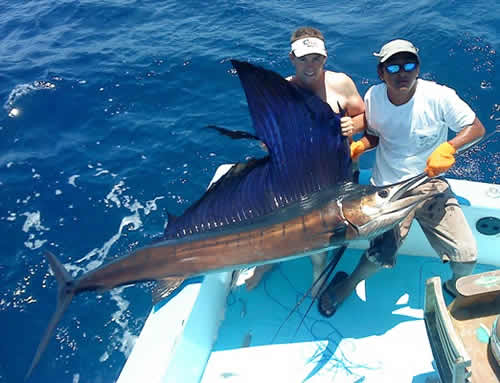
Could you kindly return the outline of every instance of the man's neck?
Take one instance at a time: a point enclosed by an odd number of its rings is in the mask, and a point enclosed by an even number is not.
[[[318,96],[323,99],[325,98],[325,75],[324,71],[323,71],[319,78],[315,81],[311,83],[305,83],[301,81],[296,77],[294,75],[293,82],[300,87],[308,90],[312,92]]]

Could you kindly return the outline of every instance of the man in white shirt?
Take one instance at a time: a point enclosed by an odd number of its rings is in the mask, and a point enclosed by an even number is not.
[[[474,143],[484,135],[485,129],[470,107],[458,97],[454,90],[430,81],[419,79],[420,61],[418,50],[411,42],[397,39],[385,44],[379,52],[374,54],[379,60],[377,71],[382,83],[371,87],[365,95],[365,115],[353,118],[353,124],[358,131],[366,127],[367,131],[363,138],[351,144],[351,157],[356,158],[365,151],[377,146],[376,158],[371,180],[374,185],[379,186],[399,182],[417,175],[425,171],[429,177],[435,177],[449,169],[455,162],[454,155],[457,151]],[[427,200],[395,228],[373,239],[353,273],[349,276],[340,272],[320,296],[319,311],[326,316],[331,316],[345,299],[352,293],[359,282],[368,278],[382,268],[392,268],[395,264],[397,250],[408,233],[412,220],[416,218],[430,243],[444,262],[449,262],[453,274],[451,279],[445,282],[444,287],[450,294],[456,295],[456,280],[473,272],[477,257],[477,250],[475,240],[462,211],[445,178],[436,177],[416,188],[411,193],[420,194],[437,187],[443,193]],[[457,133],[451,140],[447,140],[449,129]]]

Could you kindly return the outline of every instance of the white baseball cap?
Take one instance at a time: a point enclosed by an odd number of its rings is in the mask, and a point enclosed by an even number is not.
[[[307,37],[305,38],[299,39],[295,41],[291,44],[291,50],[296,57],[301,57],[310,54],[319,54],[326,57],[327,53],[325,46],[324,41],[318,38],[314,37]]]

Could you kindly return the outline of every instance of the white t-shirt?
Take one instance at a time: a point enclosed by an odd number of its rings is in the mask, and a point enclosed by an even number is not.
[[[424,171],[428,157],[441,143],[447,141],[448,129],[458,132],[464,127],[472,124],[475,118],[475,114],[467,104],[459,98],[454,90],[427,80],[418,79],[416,91],[411,100],[405,104],[397,106],[388,100],[386,83],[382,83],[371,87],[365,95],[365,110],[368,127],[368,133],[379,137],[379,141],[376,151],[376,159],[372,174],[372,182],[378,186],[385,185],[398,182],[416,175]]]

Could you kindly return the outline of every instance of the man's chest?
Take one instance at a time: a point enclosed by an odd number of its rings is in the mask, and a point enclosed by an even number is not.
[[[421,150],[424,148],[435,145],[447,130],[447,126],[437,113],[429,108],[420,108],[413,104],[410,108],[403,109],[384,112],[380,111],[373,116],[373,120],[369,124],[378,134],[383,142],[390,146],[397,145],[411,150],[411,152]]]

